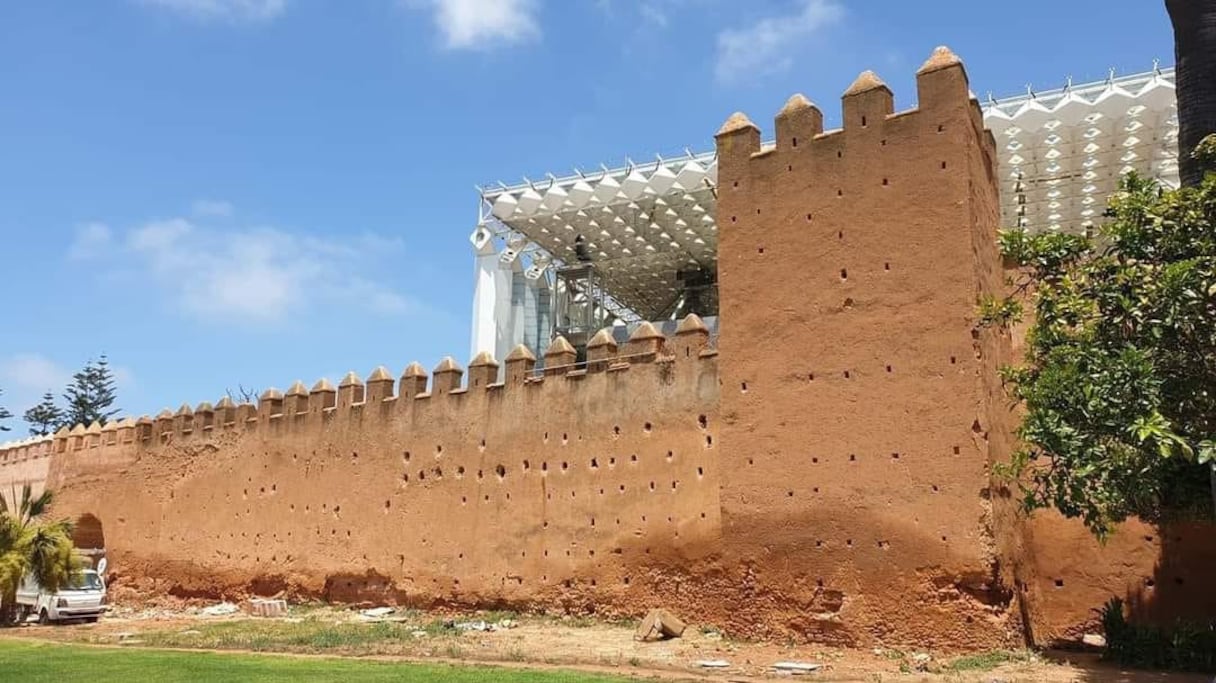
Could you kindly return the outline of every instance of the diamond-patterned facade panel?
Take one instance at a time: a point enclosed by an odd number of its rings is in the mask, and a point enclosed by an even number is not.
[[[1175,187],[1178,183],[1177,150],[1177,111],[1172,68],[1116,79],[990,102],[985,108],[985,122],[997,140],[1003,226],[1020,227],[1034,231],[1084,231],[1098,224],[1107,200],[1123,174],[1133,170]]]

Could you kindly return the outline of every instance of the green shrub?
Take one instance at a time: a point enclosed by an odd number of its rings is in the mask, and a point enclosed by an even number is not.
[[[1216,673],[1216,623],[1202,624],[1179,622],[1170,627],[1129,623],[1125,618],[1123,599],[1112,597],[1100,611],[1106,642],[1104,657],[1125,666],[1144,668]]]

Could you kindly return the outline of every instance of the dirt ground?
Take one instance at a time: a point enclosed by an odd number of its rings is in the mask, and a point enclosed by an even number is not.
[[[219,616],[207,616],[198,606],[176,608],[117,609],[99,622],[40,626],[32,623],[0,631],[0,637],[29,638],[116,647],[157,647],[434,661],[459,661],[542,668],[557,667],[637,677],[681,680],[750,681],[793,676],[773,668],[777,662],[814,663],[822,668],[799,678],[821,681],[1007,683],[1024,682],[1069,683],[1210,683],[1212,677],[1144,672],[1125,672],[1102,663],[1095,653],[990,652],[960,657],[939,656],[932,652],[864,651],[801,645],[733,641],[708,628],[690,625],[681,638],[655,642],[639,642],[634,639],[635,624],[511,614],[498,612],[449,613],[402,610],[371,618],[355,610],[324,606],[292,606],[285,618],[255,618],[240,612]],[[707,668],[702,662],[727,662],[725,668]],[[494,630],[468,629],[485,623]]]

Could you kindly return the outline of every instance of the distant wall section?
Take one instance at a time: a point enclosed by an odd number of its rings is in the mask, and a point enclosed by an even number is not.
[[[33,496],[39,496],[44,489],[47,476],[51,461],[52,441],[50,437],[45,437],[0,445],[0,494],[7,499],[15,497],[19,499],[24,485],[30,484]]]

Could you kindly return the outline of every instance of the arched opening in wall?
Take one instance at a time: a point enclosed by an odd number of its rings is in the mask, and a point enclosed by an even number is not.
[[[88,566],[97,567],[98,562],[105,556],[105,542],[102,524],[99,518],[92,514],[84,513],[75,520],[72,535],[72,541],[79,555],[87,558]]]
[[[76,519],[72,537],[73,544],[79,549],[83,550],[94,549],[104,549],[105,543],[102,523],[97,517],[89,513],[85,513]]]

